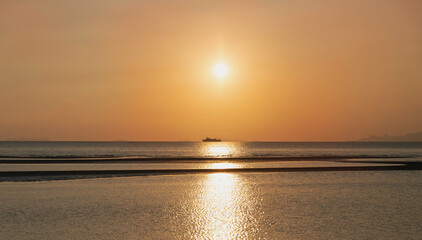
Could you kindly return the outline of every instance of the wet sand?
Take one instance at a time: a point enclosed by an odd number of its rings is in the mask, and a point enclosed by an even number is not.
[[[370,166],[358,166],[336,167],[303,167],[281,168],[236,168],[214,169],[170,169],[148,170],[96,170],[74,171],[18,171],[0,172],[0,177],[21,177],[28,176],[32,177],[37,176],[60,176],[67,175],[65,176],[74,175],[111,175],[115,176],[122,175],[155,175],[160,174],[164,175],[171,174],[189,174],[212,173],[251,173],[256,172],[260,173],[267,172],[316,172],[339,171],[395,171],[399,170],[403,171],[416,170],[422,170],[422,162],[401,162],[401,165],[394,164],[390,165]],[[361,164],[364,161],[360,161]]]
[[[23,157],[19,158],[4,156],[0,156],[0,164],[52,164],[75,163],[147,163],[190,162],[244,162],[257,161],[261,162],[266,161],[337,161],[355,159],[380,159],[380,157],[364,156],[305,156],[287,157],[281,156],[247,157],[160,157],[156,158],[138,157],[107,158],[93,158],[89,157],[83,158],[77,158],[71,157],[67,158],[59,157],[47,157],[39,158]],[[401,159],[398,157],[392,157],[386,156],[381,159]],[[388,163],[392,163],[389,160]],[[405,158],[407,157],[400,157]]]
[[[28,158],[0,158],[0,165],[4,166],[3,171],[0,171],[0,182],[9,181],[39,181],[55,179],[111,177],[157,175],[205,174],[216,173],[254,173],[299,172],[323,172],[356,171],[407,171],[422,170],[422,162],[414,159],[401,159],[361,157],[349,157],[345,156],[339,157],[272,157],[220,158],[141,158],[137,157],[129,158],[71,158],[67,159],[59,158],[42,158],[38,159]],[[153,164],[160,165],[160,167],[148,168],[147,164]],[[210,165],[205,167],[199,165],[204,163]],[[68,169],[59,167],[67,165]],[[80,167],[86,165],[91,167],[88,168]],[[104,169],[104,165],[109,166]],[[216,164],[216,168],[211,166]],[[135,168],[131,165],[135,164]]]

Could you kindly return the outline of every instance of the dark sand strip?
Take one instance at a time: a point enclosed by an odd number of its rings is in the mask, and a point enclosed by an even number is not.
[[[9,158],[0,157],[0,164],[49,164],[78,163],[76,164],[93,163],[147,163],[190,162],[240,162],[263,161],[329,161],[353,159],[382,159],[401,158],[399,157],[361,156],[329,156],[307,157],[297,157],[264,156],[260,157],[229,157],[225,158],[207,157],[184,157],[162,158],[142,158],[138,157],[122,158],[50,158]]]
[[[73,171],[22,171],[0,172],[0,177],[24,177],[47,176],[59,176],[82,175],[111,175],[115,176],[120,175],[159,175],[182,174],[218,173],[253,173],[276,172],[315,172],[338,171],[389,171],[406,170],[404,171],[413,170],[422,170],[422,163],[413,163],[409,164],[386,166],[365,166],[343,167],[310,167],[288,168],[242,168],[220,169],[177,169],[155,170],[95,170]]]

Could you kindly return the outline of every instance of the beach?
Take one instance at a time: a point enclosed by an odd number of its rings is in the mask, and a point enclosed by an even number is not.
[[[422,205],[419,200],[422,196],[422,150],[420,143],[375,144],[371,143],[220,143],[56,143],[0,143],[0,202],[1,229],[0,238],[5,239],[227,239],[328,239],[360,239],[364,238],[397,239],[418,239],[422,233]]]

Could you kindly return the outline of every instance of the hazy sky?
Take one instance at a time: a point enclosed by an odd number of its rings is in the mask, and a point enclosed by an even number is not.
[[[422,130],[422,0],[352,0],[348,1],[290,0],[223,1],[209,0],[153,0],[149,1],[131,0],[73,0],[65,1],[1,0],[0,5],[0,139],[23,138],[46,138],[54,140],[199,140],[205,136],[236,140],[327,141],[332,140],[352,140],[371,135],[389,134],[398,135]],[[221,60],[231,69],[226,78],[220,81],[212,73],[213,66]]]

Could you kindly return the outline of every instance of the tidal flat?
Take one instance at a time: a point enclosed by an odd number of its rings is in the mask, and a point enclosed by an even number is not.
[[[0,226],[0,238],[5,239],[260,239],[329,239],[419,239],[422,234],[422,202],[422,176],[419,171],[361,171],[357,172],[300,172],[262,173],[224,173],[173,175],[163,175],[28,182],[0,182]]]

